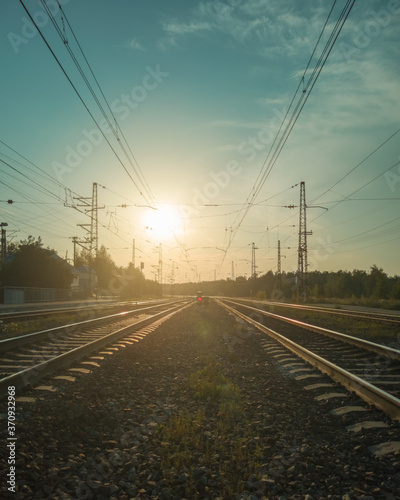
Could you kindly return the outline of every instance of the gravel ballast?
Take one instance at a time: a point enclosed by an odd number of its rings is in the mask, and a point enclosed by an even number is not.
[[[396,451],[376,458],[369,447],[382,442],[399,441],[399,425],[350,394],[342,400],[315,400],[325,389],[305,390],[304,386],[315,383],[314,379],[300,381],[273,351],[266,335],[245,327],[214,302],[204,309],[195,305],[176,314],[138,342],[121,347],[97,362],[99,366],[83,365],[92,372],[79,374],[75,382],[47,379],[42,385],[53,385],[56,390],[42,392],[32,389],[16,396],[36,396],[36,403],[17,403],[16,493],[7,492],[7,463],[6,438],[2,439],[2,495],[14,499],[48,498],[55,499],[218,499],[300,499],[375,500],[400,498],[400,455]],[[361,421],[384,421],[389,427],[350,432],[345,427]],[[362,406],[368,410],[357,415],[349,412],[340,417],[331,413],[334,408],[352,404]],[[343,388],[335,386],[330,392],[346,392]],[[328,378],[321,376],[321,381],[328,383]],[[3,425],[2,436],[7,436]]]

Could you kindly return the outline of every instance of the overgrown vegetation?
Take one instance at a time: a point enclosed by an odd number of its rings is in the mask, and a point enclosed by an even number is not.
[[[245,489],[245,482],[251,476],[256,477],[261,467],[262,451],[257,438],[246,418],[243,401],[238,387],[224,375],[214,360],[210,360],[203,368],[191,374],[188,380],[188,386],[194,401],[203,405],[195,411],[183,410],[171,417],[166,424],[159,427],[158,436],[165,484],[171,486],[181,474],[187,474],[187,479],[182,486],[182,494],[189,498],[198,498],[205,486],[218,486],[219,493],[228,496]],[[188,402],[189,409],[192,405]]]
[[[218,367],[210,362],[204,367],[204,368],[190,375],[188,382],[189,386],[194,392],[194,397],[197,399],[206,400],[209,398],[214,400],[229,401],[239,401],[240,397],[238,388],[234,385],[223,375]]]

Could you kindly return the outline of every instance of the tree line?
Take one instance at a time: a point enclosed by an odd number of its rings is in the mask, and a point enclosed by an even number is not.
[[[22,240],[18,243],[9,245],[5,261],[1,264],[0,273],[0,286],[31,287],[65,289],[70,288],[73,281],[73,266],[68,264],[65,260],[58,256],[56,251],[48,247],[44,248],[42,240],[29,236],[27,240]],[[76,258],[75,267],[77,268],[83,265],[90,266],[96,272],[98,283],[96,293],[102,295],[117,296],[123,299],[133,299],[148,296],[157,296],[162,295],[162,288],[159,283],[146,279],[139,269],[135,268],[131,263],[125,268],[117,266],[103,245],[94,257],[90,259],[88,251],[82,250]],[[89,293],[80,291],[80,295],[86,295]]]
[[[382,269],[373,264],[369,271],[360,270],[346,271],[313,271],[308,273],[307,282],[307,298],[325,300],[330,298],[343,299],[400,300],[400,276],[389,277]],[[278,301],[283,300],[296,300],[299,292],[297,274],[293,272],[278,274],[270,271],[265,274],[254,279],[239,276],[234,280],[230,279],[199,283],[177,284],[172,287],[174,293],[193,295],[200,290],[205,294],[210,295],[253,297]]]
[[[239,276],[234,280],[230,279],[205,282],[164,285],[145,278],[141,271],[131,263],[126,267],[118,267],[105,247],[101,246],[95,257],[89,258],[89,253],[83,249],[78,255],[74,266],[89,265],[96,271],[98,282],[97,293],[103,295],[117,296],[123,299],[132,299],[148,296],[159,296],[163,294],[194,295],[200,290],[206,295],[254,297],[272,300],[296,300],[298,295],[298,284],[296,272],[278,274],[270,271],[254,279]],[[0,286],[11,286],[68,289],[73,281],[73,268],[51,248],[44,248],[41,238],[29,236],[28,239],[9,245],[6,260],[2,263],[0,271]],[[344,299],[400,300],[400,277],[388,275],[374,264],[368,271],[361,270],[345,271],[313,271],[308,273],[307,295],[310,300]]]

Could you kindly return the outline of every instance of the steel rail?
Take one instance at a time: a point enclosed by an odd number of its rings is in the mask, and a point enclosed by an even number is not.
[[[397,398],[376,387],[370,383],[343,369],[312,352],[262,324],[240,312],[228,305],[217,299],[217,303],[226,309],[275,339],[297,355],[327,375],[331,378],[359,396],[368,403],[377,407],[394,419],[400,421],[400,399]]]
[[[162,319],[166,319],[186,307],[192,305],[192,303],[186,304],[180,304],[166,310],[155,314],[150,317],[137,321],[129,325],[83,345],[38,364],[8,376],[0,380],[0,394],[4,394],[9,386],[13,386],[18,389],[34,384],[40,379],[85,357],[105,346],[111,344],[135,330],[143,327]]]
[[[361,319],[372,319],[376,321],[385,322],[393,324],[400,324],[400,316],[365,311],[347,310],[341,310],[341,311],[327,307],[296,304],[275,302],[266,302],[243,298],[239,300],[250,302],[256,302],[268,306],[284,307],[289,308],[307,311],[307,310],[312,311],[348,317],[353,317]]]
[[[102,309],[120,308],[135,305],[162,303],[167,303],[172,301],[169,299],[159,299],[155,300],[144,301],[116,302],[102,302],[86,304],[82,307],[73,306],[67,307],[61,307],[41,309],[36,309],[28,310],[30,309],[16,311],[0,312],[0,320],[5,324],[12,321],[26,321],[31,318],[52,315],[56,315],[88,311]]]
[[[0,341],[0,352],[6,352],[17,347],[46,339],[46,337],[52,338],[58,334],[69,330],[73,331],[81,327],[96,326],[110,321],[111,320],[117,320],[127,316],[133,315],[147,310],[165,306],[168,303],[163,303],[123,312],[83,321],[60,326],[16,337],[4,339]],[[182,302],[182,299],[171,303]]]
[[[400,360],[400,351],[396,349],[359,338],[321,327],[275,314],[234,301],[227,299],[222,299],[228,302],[235,304],[241,307],[249,309],[263,315],[272,317],[278,320],[284,321],[306,329],[338,339],[345,342],[388,357],[395,360]]]

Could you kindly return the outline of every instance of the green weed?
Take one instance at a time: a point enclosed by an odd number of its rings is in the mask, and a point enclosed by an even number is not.
[[[208,473],[207,478],[212,478],[211,485],[217,483],[218,494],[227,497],[243,490],[245,481],[251,476],[259,477],[263,455],[262,446],[246,418],[243,402],[238,387],[223,374],[215,361],[209,360],[204,368],[190,375],[187,385],[193,390],[193,400],[210,402],[216,407],[214,415],[206,416],[203,408],[191,413],[185,409],[174,415],[159,429],[158,436],[165,483],[173,488],[177,477],[184,470],[189,476],[185,488],[185,496],[192,498],[198,498],[199,493],[196,488],[196,480],[193,471],[203,466]]]

